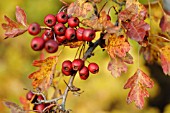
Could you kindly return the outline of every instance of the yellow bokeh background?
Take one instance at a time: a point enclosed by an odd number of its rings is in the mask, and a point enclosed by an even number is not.
[[[107,69],[107,65],[110,59],[106,52],[101,50],[99,47],[94,51],[95,56],[89,59],[90,62],[95,62],[99,64],[100,68],[100,72],[96,75],[92,75],[85,81],[81,80],[77,75],[75,79],[74,85],[80,88],[85,92],[79,96],[75,96],[71,93],[69,93],[66,104],[66,108],[71,109],[73,113],[159,113],[159,109],[149,106],[148,105],[148,99],[145,99],[145,105],[143,110],[140,110],[135,107],[134,103],[130,104],[126,104],[126,97],[130,89],[124,91],[123,87],[126,82],[128,78],[134,74],[137,68],[137,63],[130,65],[127,73],[118,78],[114,78]],[[8,100],[16,103],[21,105],[19,101],[19,97],[25,95],[27,91],[23,88],[32,89],[31,84],[31,80],[28,79],[28,75],[38,69],[32,66],[32,61],[39,58],[40,52],[36,52],[31,49],[30,45],[30,41],[33,37],[26,33],[22,35],[15,38],[11,38],[4,40],[4,31],[0,26],[0,113],[9,113],[10,111],[3,105],[2,101]],[[43,25],[43,21],[44,17],[48,14],[56,14],[61,7],[62,3],[57,0],[6,0],[4,1],[0,0],[0,25],[4,22],[3,16],[6,15],[14,20],[15,20],[15,7],[19,6],[24,9],[27,14],[28,23],[37,22]],[[131,53],[134,57],[134,62],[138,62],[140,59],[140,67],[149,75],[149,71],[144,65],[144,60],[142,56],[138,57],[137,58],[139,46],[132,40],[129,42],[132,44],[131,49],[132,47]],[[72,49],[65,47],[63,54],[59,58],[57,69],[60,70],[62,62],[67,59],[73,60],[75,55],[76,49]],[[159,87],[156,82],[154,88],[150,89],[149,88],[150,98],[154,98],[159,91]],[[170,112],[170,104],[166,108],[164,113]],[[68,3],[74,0],[67,0]],[[60,81],[61,85],[65,82]],[[67,80],[69,78],[62,78],[63,80],[66,79]]]

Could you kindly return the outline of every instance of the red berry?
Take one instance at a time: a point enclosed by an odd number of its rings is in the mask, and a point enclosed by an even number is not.
[[[87,67],[86,66],[82,66],[84,67],[79,71],[80,78],[83,80],[86,80],[89,76],[89,71]]]
[[[95,31],[91,29],[85,29],[83,33],[83,40],[90,42],[91,41],[95,38]]]
[[[40,33],[41,29],[39,24],[37,23],[34,23],[30,24],[28,28],[28,32],[32,35],[36,35]]]
[[[59,23],[63,23],[63,24],[67,23],[68,19],[68,15],[67,14],[63,12],[59,12],[56,16],[57,20]]]
[[[31,42],[31,46],[33,50],[38,51],[42,50],[44,47],[45,42],[43,38],[39,37],[34,37]]]
[[[85,29],[81,27],[79,27],[76,31],[76,36],[79,41],[82,41],[83,39],[83,33]]]
[[[72,71],[66,71],[63,67],[62,69],[62,73],[67,76],[71,75],[72,73]]]
[[[58,43],[55,41],[51,39],[49,40],[45,43],[45,48],[48,53],[55,53],[58,49]]]
[[[69,60],[65,60],[62,64],[62,70],[69,72],[73,71],[72,70],[72,62]]]
[[[35,104],[33,110],[35,110],[39,113],[42,113],[45,107],[45,104],[41,103],[43,104]]]
[[[42,37],[45,41],[49,41],[48,40],[53,38],[53,31],[49,30],[45,30],[43,34],[42,33]]]
[[[31,100],[34,96],[35,95],[31,92],[33,91],[29,91],[26,95],[26,99],[29,100]]]
[[[72,40],[76,38],[76,33],[74,29],[75,28],[67,28],[65,34],[66,39],[68,40]]]
[[[111,20],[111,18],[108,14],[107,16],[107,20]]]
[[[49,27],[51,27],[55,25],[56,23],[56,17],[54,15],[50,14],[49,14],[44,18],[44,23]]]
[[[38,95],[37,98],[37,100],[44,100],[43,96],[42,95]]]
[[[64,35],[66,30],[66,27],[63,25],[65,24],[59,23],[54,26],[54,30],[57,35]]]
[[[59,44],[63,43],[66,39],[67,38],[63,35],[64,36],[57,36],[57,40],[59,43]]]
[[[81,69],[84,65],[84,61],[81,59],[74,59],[72,63],[72,66],[73,70],[77,71],[80,70],[81,70]]]
[[[99,69],[99,68],[98,64],[94,63],[90,63],[88,66],[88,70],[93,74],[94,74],[98,73]]]
[[[76,17],[72,17],[68,19],[68,25],[71,27],[75,27],[79,25],[79,19]]]

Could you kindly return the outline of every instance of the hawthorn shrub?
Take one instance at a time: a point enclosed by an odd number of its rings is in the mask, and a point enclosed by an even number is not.
[[[104,3],[100,0],[75,0],[74,2],[70,3],[60,0],[63,4],[63,5],[57,14],[49,14],[44,17],[44,25],[40,25],[38,22],[28,23],[26,13],[21,7],[16,6],[16,21],[12,20],[8,16],[4,16],[6,23],[2,23],[2,27],[5,31],[5,39],[13,38],[28,32],[33,37],[30,43],[30,46],[33,50],[41,53],[39,60],[34,60],[32,64],[40,69],[32,73],[27,77],[32,80],[32,84],[33,90],[28,90],[24,97],[20,100],[24,107],[23,108],[14,103],[9,101],[5,101],[4,104],[11,109],[11,113],[25,113],[32,111],[42,113],[69,113],[71,110],[65,107],[69,91],[76,95],[81,95],[82,91],[79,87],[74,85],[75,76],[79,76],[80,80],[87,80],[92,75],[97,75],[101,68],[95,61],[90,62],[87,60],[96,55],[101,55],[96,53],[94,55],[94,51],[98,46],[102,50],[107,53],[110,58],[107,69],[110,71],[112,76],[116,78],[127,72],[128,68],[128,65],[139,65],[136,69],[135,73],[131,73],[131,77],[124,83],[124,89],[130,89],[126,99],[127,103],[134,102],[137,108],[142,109],[144,106],[145,97],[149,97],[148,88],[153,88],[154,82],[149,75],[144,72],[140,66],[140,60],[134,62],[133,57],[130,52],[133,46],[130,42],[132,40],[138,44],[138,56],[143,55],[146,62],[150,64],[155,63],[160,64],[165,75],[170,75],[170,37],[169,33],[170,29],[170,22],[169,9],[167,8],[165,3],[169,3],[169,1],[159,1],[149,2],[142,4],[136,0],[109,0]],[[72,48],[76,48],[74,60],[65,59],[62,64],[61,69],[56,68],[57,64],[60,59],[59,57],[64,49],[66,49],[65,46],[71,47],[67,51]],[[62,90],[58,88],[58,84],[54,79],[65,76],[68,77],[69,81],[59,82],[66,85],[66,89]],[[153,13],[152,8],[156,7],[160,9],[162,14],[159,18]],[[49,92],[49,88],[54,88],[57,92],[55,92],[53,97],[47,98]],[[115,14],[109,12],[113,10]],[[44,56],[49,53],[48,57]],[[98,5],[102,5],[99,9]],[[55,71],[59,69],[59,72]]]

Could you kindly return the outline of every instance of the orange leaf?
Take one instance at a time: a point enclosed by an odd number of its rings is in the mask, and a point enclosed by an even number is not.
[[[142,70],[138,69],[132,77],[130,77],[124,86],[124,89],[126,89],[130,88],[130,91],[127,98],[127,103],[132,103],[130,102],[134,101],[137,107],[137,108],[142,109],[144,105],[144,97],[149,97],[149,94],[147,90],[145,89],[148,88],[152,88],[154,86],[154,82],[150,79],[150,77],[145,74]]]
[[[161,57],[160,55],[161,59],[161,63],[163,70],[163,71],[165,74],[170,76],[170,45],[168,45],[162,48],[161,49]]]
[[[110,20],[109,21],[107,15],[105,11],[103,11],[100,13],[100,17],[98,17],[95,15],[94,14],[91,18],[85,19],[82,20],[82,24],[85,26],[87,26],[93,28],[95,30],[96,30],[100,31],[105,30],[109,33],[116,33],[119,29],[119,27],[114,25]]]
[[[33,72],[33,73],[29,75],[29,78],[33,80],[32,82],[33,88],[38,88],[41,90],[39,91],[44,91],[48,89],[49,88],[51,84],[55,73],[57,61],[58,59],[58,57],[54,56],[50,56],[52,57],[49,57],[43,60],[37,60],[33,62],[33,65],[41,68],[35,72]]]
[[[117,56],[121,58],[126,56],[127,52],[129,52],[130,48],[130,45],[126,39],[123,35],[121,35],[117,37],[116,34],[111,34],[113,35],[109,35],[106,40],[106,49],[108,53],[111,57],[112,59],[116,57]]]

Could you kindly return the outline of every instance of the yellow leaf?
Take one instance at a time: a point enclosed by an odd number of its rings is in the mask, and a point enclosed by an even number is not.
[[[39,67],[40,67],[40,69],[36,71],[29,75],[29,78],[33,80],[32,81],[33,88],[37,88],[41,91],[43,91],[47,90],[50,86],[52,82],[55,72],[57,62],[58,58],[59,57],[54,56],[50,56],[52,57],[49,57],[43,60],[37,60],[33,62],[33,65]]]

